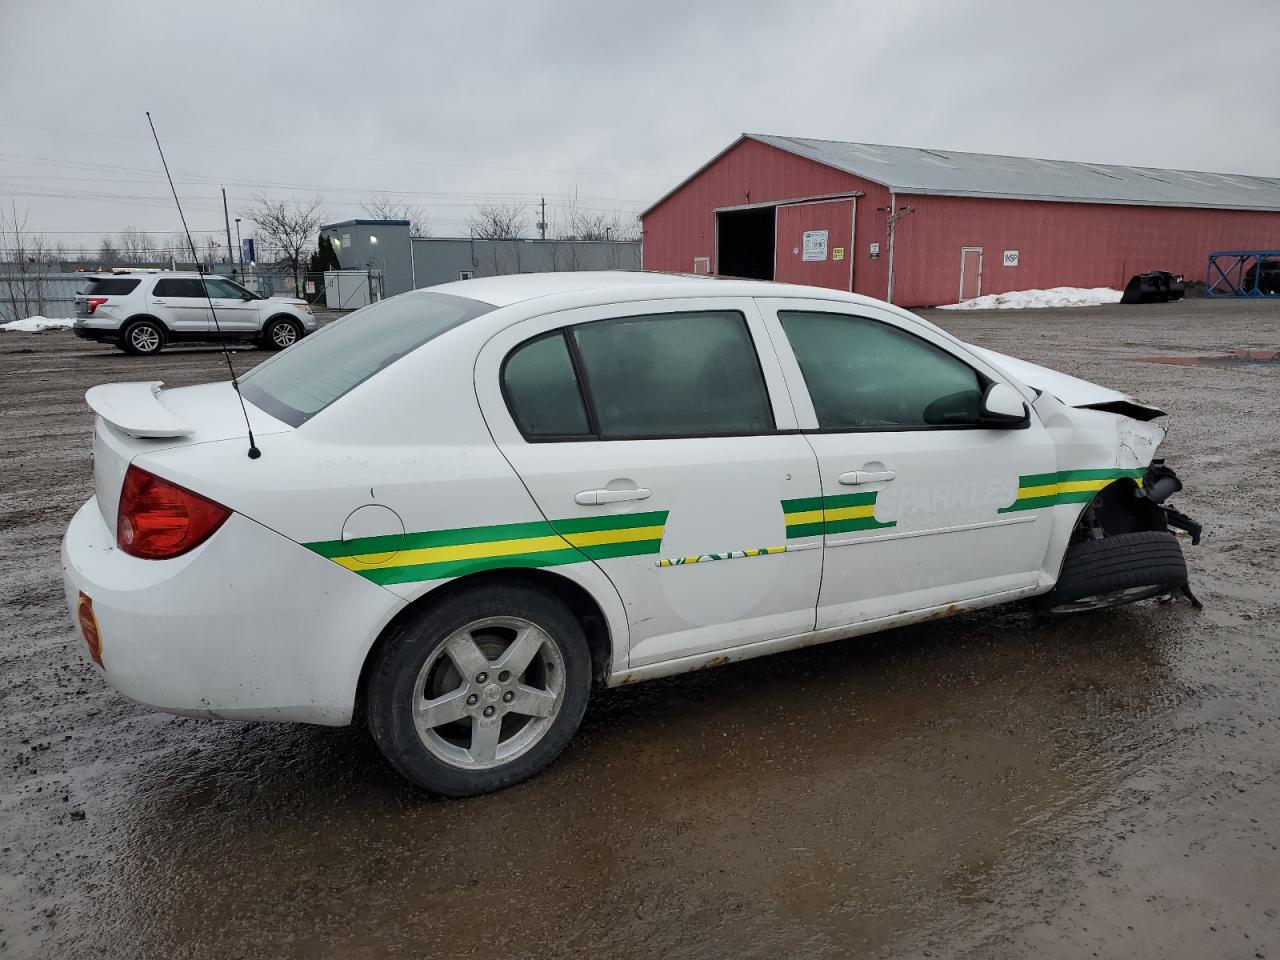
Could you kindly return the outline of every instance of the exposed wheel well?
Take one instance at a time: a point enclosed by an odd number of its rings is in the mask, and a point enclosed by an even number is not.
[[[389,622],[367,653],[358,679],[354,717],[358,718],[363,713],[368,675],[376,654],[387,636],[407,617],[456,594],[493,581],[520,582],[537,586],[552,594],[568,608],[581,625],[591,653],[593,678],[598,686],[610,672],[612,657],[612,641],[606,618],[593,597],[582,586],[567,578],[547,570],[511,568],[474,574],[453,580],[410,603]]]
[[[1104,488],[1087,504],[1077,520],[1070,539],[1072,543],[1098,538],[1142,531],[1167,531],[1164,511],[1144,495],[1134,480],[1126,478],[1115,481]]]
[[[139,314],[128,317],[121,325],[120,330],[122,334],[130,326],[136,322],[141,321],[149,321],[155,323],[167,336],[170,332],[166,324],[156,316],[145,314]]]

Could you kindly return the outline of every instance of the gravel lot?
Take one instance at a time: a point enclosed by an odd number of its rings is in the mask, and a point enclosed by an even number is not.
[[[90,493],[90,417],[81,394],[99,381],[160,379],[173,386],[223,378],[216,350],[178,349],[145,361],[76,340],[68,333],[0,334],[0,956],[29,957],[702,957],[1280,957],[1280,640],[1275,509],[1280,500],[1280,364],[1164,365],[1136,358],[1278,348],[1280,305],[1192,300],[1166,306],[929,315],[963,338],[1132,392],[1169,410],[1173,429],[1163,451],[1188,485],[1175,502],[1207,527],[1205,543],[1187,552],[1204,610],[1155,602],[1046,626],[1017,609],[991,611],[600,694],[566,755],[539,778],[499,794],[461,802],[426,798],[401,785],[362,730],[193,721],[150,713],[103,686],[88,669],[62,599],[57,547],[66,522]],[[235,358],[246,369],[265,355],[246,349]]]

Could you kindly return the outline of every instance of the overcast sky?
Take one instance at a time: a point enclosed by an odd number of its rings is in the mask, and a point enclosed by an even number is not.
[[[574,190],[582,207],[636,213],[745,131],[1091,161],[1280,176],[1280,111],[1275,101],[1280,2],[1126,2],[1122,0],[923,2],[664,2],[351,2],[157,3],[0,0],[0,202],[28,211],[31,225],[72,247],[97,244],[101,234],[132,225],[170,235],[178,226],[143,112],[153,113],[194,230],[221,230],[220,184],[228,188],[232,217],[248,212],[253,192],[323,197],[329,221],[359,216],[359,202],[378,190],[423,205],[436,236],[463,234],[473,204],[486,198],[532,202],[545,193],[552,214]]]

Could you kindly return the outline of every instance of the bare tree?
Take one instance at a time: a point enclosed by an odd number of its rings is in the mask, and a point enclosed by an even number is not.
[[[472,236],[478,239],[499,240],[521,238],[525,232],[526,207],[522,204],[505,204],[494,203],[480,205],[468,222]]]
[[[385,194],[375,193],[361,204],[362,211],[371,218],[391,220],[409,220],[410,236],[423,237],[430,236],[430,227],[425,213],[420,206],[396,200]]]
[[[140,264],[154,261],[156,255],[155,246],[148,235],[137,226],[128,225],[119,233],[117,240],[117,245],[121,257],[130,264]]]
[[[639,224],[635,218],[624,218],[615,210],[604,211],[591,209],[581,206],[576,190],[563,205],[556,229],[559,238],[566,240],[595,241],[629,241],[639,239]]]
[[[0,261],[7,261],[6,276],[0,274],[0,301],[7,305],[11,321],[45,313],[50,250],[43,237],[30,229],[26,209],[20,215],[14,202],[8,211],[0,211]]]
[[[259,239],[279,251],[282,262],[288,265],[294,275],[295,289],[302,290],[302,274],[306,268],[323,219],[320,209],[322,201],[320,196],[308,201],[298,199],[274,200],[262,194],[253,196],[254,206],[247,215],[257,228]]]
[[[104,266],[119,265],[121,258],[120,251],[116,243],[111,237],[108,236],[103,238],[99,246],[97,257],[98,262]]]

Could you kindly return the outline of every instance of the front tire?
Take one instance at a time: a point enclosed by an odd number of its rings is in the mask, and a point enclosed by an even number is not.
[[[504,788],[535,775],[553,761],[574,734],[585,712],[591,685],[591,657],[579,622],[557,598],[535,586],[512,583],[490,583],[453,595],[398,624],[376,653],[367,681],[367,721],[375,741],[397,771],[420,788],[446,796],[468,796]]]
[[[1050,592],[1036,599],[1035,606],[1040,613],[1051,616],[1062,616],[1123,605],[1163,594],[1182,587],[1188,582],[1186,563],[1176,537],[1165,531],[1139,531],[1072,544],[1068,548],[1057,584]]]
[[[302,337],[302,327],[295,321],[285,317],[277,317],[269,321],[263,331],[261,342],[265,348],[272,350],[286,349]]]
[[[123,330],[120,343],[124,352],[137,356],[148,356],[157,354],[163,349],[165,338],[164,331],[160,324],[151,320],[138,320],[131,323]]]

